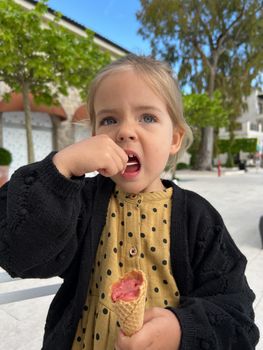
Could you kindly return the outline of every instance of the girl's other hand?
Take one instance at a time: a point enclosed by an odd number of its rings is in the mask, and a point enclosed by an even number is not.
[[[128,157],[124,150],[120,147],[109,137],[107,135],[101,134],[71,145],[67,147],[55,154],[53,161],[59,172],[68,178],[75,176],[81,176],[89,172],[98,171],[103,175],[109,177],[125,170],[126,165],[128,161]]]
[[[119,332],[116,343],[115,348],[117,350],[158,350],[162,349],[169,350],[178,350],[180,345],[181,337],[181,328],[178,320],[174,314],[170,311],[166,309],[155,307],[145,311],[144,324],[141,330],[136,333],[130,337],[124,335],[122,331]]]

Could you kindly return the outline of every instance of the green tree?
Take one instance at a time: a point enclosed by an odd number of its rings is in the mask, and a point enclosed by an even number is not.
[[[220,153],[227,153],[228,155],[227,161],[226,164],[227,167],[233,167],[234,165],[234,156],[240,153],[241,151],[251,153],[255,153],[257,148],[257,142],[258,142],[257,138],[235,138],[237,139],[222,140],[218,140],[218,146],[217,144]]]
[[[141,0],[141,10],[137,12],[137,17],[141,24],[139,32],[144,38],[150,40],[153,55],[162,57],[178,68],[178,76],[182,86],[186,85],[191,86],[193,92],[207,92],[212,100],[215,89],[220,90],[228,105],[235,102],[235,107],[242,104],[242,98],[250,92],[252,80],[257,76],[263,65],[262,37],[263,33],[263,0],[165,0]],[[212,163],[214,128],[210,125],[202,128],[198,161],[200,169],[210,169]],[[237,116],[237,109],[233,108],[233,118]],[[237,82],[238,86],[233,85],[232,79]]]
[[[87,30],[85,37],[77,35],[64,28],[60,23],[61,15],[55,14],[53,20],[48,20],[45,16],[48,10],[46,0],[40,0],[32,10],[26,10],[12,0],[0,0],[0,81],[5,81],[13,92],[22,92],[25,111],[25,121],[27,134],[28,152],[28,162],[34,162],[34,155],[32,137],[31,114],[29,100],[29,93],[32,93],[36,102],[46,104],[57,103],[60,94],[67,95],[68,87],[76,87],[84,99],[89,82],[99,68],[109,62],[110,58],[108,54],[102,52],[95,44],[93,38],[93,33]]]
[[[207,126],[211,126],[217,129],[221,127],[229,126],[229,115],[231,112],[231,110],[226,110],[223,105],[222,94],[218,91],[214,91],[214,98],[211,100],[207,93],[199,94],[195,93],[186,95],[183,95],[184,111],[185,116],[187,121],[192,127],[193,132],[194,136],[194,141],[189,151],[192,155],[191,159],[191,163],[195,168],[199,168],[197,163],[198,159],[197,155],[201,136],[201,130]]]
[[[217,128],[227,126],[228,124],[228,113],[224,107],[220,91],[214,91],[214,98],[211,100],[207,93],[200,94],[194,93],[193,94],[183,95],[184,113],[187,120],[190,125],[194,127],[202,128],[210,125]]]

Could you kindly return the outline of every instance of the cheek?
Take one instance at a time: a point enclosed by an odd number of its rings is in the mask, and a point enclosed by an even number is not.
[[[100,134],[110,135],[110,133],[108,129],[104,127],[98,127],[100,128],[96,128],[95,131],[95,135],[102,135]]]
[[[172,129],[168,129],[162,136],[161,138],[161,142],[159,142],[159,150],[164,153],[166,152],[170,152],[171,146],[173,143],[173,131]]]
[[[156,166],[158,162],[161,166],[166,163],[168,158],[170,154],[171,145],[169,141],[167,139],[163,142],[155,145],[153,145],[151,152],[153,156],[151,157],[154,159]]]

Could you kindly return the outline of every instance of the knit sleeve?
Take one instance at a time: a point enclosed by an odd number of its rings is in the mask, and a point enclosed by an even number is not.
[[[64,272],[72,260],[77,249],[77,227],[81,209],[81,190],[84,183],[84,179],[67,179],[58,172],[52,161],[53,153],[42,161],[22,167],[15,172],[8,183],[3,186],[0,191],[0,265],[13,277],[33,277],[44,278],[59,275]]]
[[[195,243],[194,253],[191,264],[194,284],[188,296],[182,296],[179,308],[172,308],[172,310],[179,320],[182,330],[182,338],[180,350],[192,349],[215,350],[235,349],[250,350],[254,349],[259,337],[259,333],[257,328],[254,323],[254,314],[252,304],[255,297],[253,292],[249,287],[244,273],[246,265],[246,259],[238,249],[229,234],[223,223],[220,225],[210,227],[199,235]]]

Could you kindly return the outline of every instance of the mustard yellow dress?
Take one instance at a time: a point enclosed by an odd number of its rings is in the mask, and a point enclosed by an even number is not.
[[[91,350],[113,350],[119,326],[116,316],[113,311],[109,293],[111,284],[125,273],[133,269],[142,269],[148,278],[146,308],[157,307],[177,306],[179,302],[179,291],[171,272],[170,261],[170,222],[172,187],[162,191],[142,193],[135,195],[127,194],[118,189],[116,189],[110,200],[106,222],[97,251],[95,264],[93,268],[87,298],[74,340],[72,350],[86,349]]]

